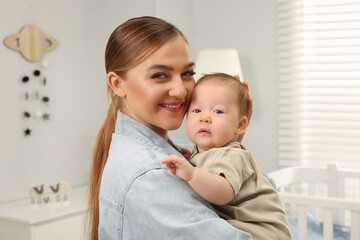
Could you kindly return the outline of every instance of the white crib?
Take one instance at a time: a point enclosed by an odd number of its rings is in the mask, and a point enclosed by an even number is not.
[[[295,167],[285,168],[268,174],[275,182],[289,219],[297,218],[297,230],[298,236],[292,236],[296,239],[303,240],[307,239],[308,223],[308,214],[311,212],[320,218],[323,223],[323,240],[333,240],[333,230],[334,224],[342,226],[347,226],[351,227],[350,240],[360,240],[360,170],[346,169],[338,168],[336,164],[328,164],[327,167]],[[346,190],[350,187],[350,191]],[[322,192],[320,196],[318,192]]]

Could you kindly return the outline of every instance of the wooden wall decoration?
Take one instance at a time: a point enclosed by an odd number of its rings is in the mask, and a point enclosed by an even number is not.
[[[23,55],[25,59],[32,62],[36,62],[42,59],[45,53],[52,50],[56,48],[59,42],[54,38],[50,36],[46,35],[37,27],[33,25],[26,25],[21,29],[20,33],[8,37],[4,40],[4,44],[11,49],[19,52]]]

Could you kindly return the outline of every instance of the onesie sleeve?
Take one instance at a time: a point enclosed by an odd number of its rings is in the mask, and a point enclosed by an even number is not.
[[[249,161],[249,152],[240,148],[219,148],[217,149],[213,149],[203,153],[198,158],[193,160],[192,163],[198,167],[211,173],[223,176],[228,180],[234,191],[235,195],[238,193],[243,183],[252,176],[255,172]]]

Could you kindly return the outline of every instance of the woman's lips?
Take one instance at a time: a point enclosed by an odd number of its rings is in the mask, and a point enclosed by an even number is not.
[[[176,103],[172,103],[160,104],[158,105],[160,106],[166,110],[170,111],[171,112],[178,112],[182,111],[184,103],[185,102],[180,102]]]

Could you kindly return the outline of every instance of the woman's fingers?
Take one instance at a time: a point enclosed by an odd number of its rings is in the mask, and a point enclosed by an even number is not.
[[[247,119],[248,117],[248,126],[250,122],[250,121],[253,111],[253,100],[250,96],[250,98],[248,108]],[[249,86],[248,81],[244,81],[243,83],[249,94],[249,97],[250,95],[249,90]]]
[[[247,116],[248,120],[248,126],[253,112],[253,100],[254,99],[250,98],[249,103]]]
[[[178,147],[181,151],[181,154],[187,159],[189,159],[191,157],[192,153],[189,149],[178,146]]]

